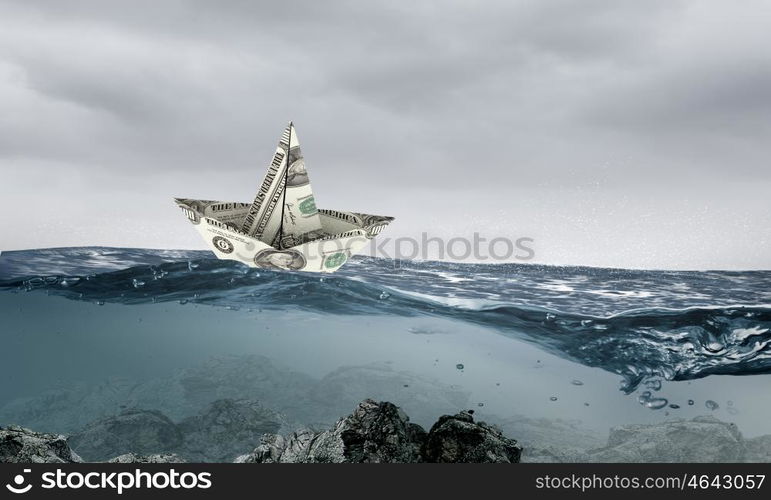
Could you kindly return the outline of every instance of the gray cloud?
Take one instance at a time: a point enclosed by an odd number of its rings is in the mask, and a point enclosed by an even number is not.
[[[365,185],[370,194],[361,201],[405,220],[405,231],[421,226],[414,214],[426,201],[396,203],[390,198],[403,187],[436,193],[436,200],[474,199],[479,214],[511,210],[513,192],[523,205],[543,196],[562,197],[563,190],[601,185],[591,196],[607,200],[668,188],[654,219],[667,226],[674,206],[683,195],[711,204],[722,186],[749,183],[760,191],[771,184],[766,143],[771,107],[771,52],[766,48],[765,2],[671,1],[638,2],[613,0],[489,2],[256,2],[246,1],[28,2],[0,1],[0,164],[11,179],[0,195],[57,198],[55,186],[26,186],[15,173],[22,169],[79,179],[67,189],[81,201],[63,198],[58,203],[72,210],[105,202],[93,192],[134,184],[148,199],[142,216],[172,227],[178,220],[160,210],[172,195],[250,198],[283,124],[291,118],[297,124],[320,201],[353,198],[349,192]],[[534,213],[521,226],[530,231],[561,222],[556,215]],[[699,232],[725,231],[725,221],[736,214],[728,210],[699,225]],[[620,222],[596,211],[581,216],[596,218],[612,235]],[[749,216],[768,242],[767,214],[753,212]],[[38,236],[19,246],[57,244],[56,229],[49,238]],[[173,241],[160,238],[157,245],[189,246],[181,230]],[[434,205],[427,217],[440,217],[457,209]],[[551,229],[545,245],[567,245]],[[607,249],[608,264],[626,259]],[[221,184],[210,178],[212,169],[222,176]],[[9,222],[5,230],[20,230]]]

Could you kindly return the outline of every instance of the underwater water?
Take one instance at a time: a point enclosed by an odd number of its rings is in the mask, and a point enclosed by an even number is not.
[[[771,271],[732,272],[720,271],[692,272],[626,270],[510,264],[471,264],[355,258],[333,276],[260,270],[217,259],[208,251],[124,249],[90,247],[3,252],[0,256],[0,425],[16,424],[47,432],[74,432],[92,420],[132,407],[157,409],[175,419],[191,415],[216,398],[251,398],[286,415],[293,425],[327,425],[350,412],[357,402],[367,397],[395,402],[420,425],[429,426],[439,415],[471,408],[482,419],[497,423],[512,437],[527,442],[589,448],[603,445],[611,427],[709,415],[735,424],[746,438],[771,433]]]

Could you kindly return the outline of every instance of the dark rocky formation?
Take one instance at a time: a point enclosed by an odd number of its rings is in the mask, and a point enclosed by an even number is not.
[[[67,439],[64,435],[40,433],[16,426],[12,426],[5,428],[0,428],[0,463],[79,463],[83,461],[70,447]],[[127,453],[111,459],[108,463],[184,463],[183,459],[173,454],[162,454],[140,455],[132,453]]]
[[[104,461],[116,456],[128,453],[136,453],[144,455],[162,453],[179,449],[183,442],[183,435],[177,426],[167,417],[158,411],[150,410],[131,409],[126,410],[115,416],[100,419],[88,425],[81,431],[73,435],[70,439],[70,444],[75,451],[87,461]]]
[[[409,422],[409,417],[399,408],[388,402],[378,403],[369,399],[360,403],[350,416],[340,419],[334,428],[319,435],[311,447],[310,457],[324,455],[318,451],[325,449],[342,451],[343,462],[364,463],[396,462],[400,463],[420,461],[420,450],[425,438],[425,432],[420,426]]]
[[[409,418],[397,407],[389,402],[379,403],[372,400],[364,400],[350,416],[340,419],[333,429],[317,433],[307,430],[296,431],[287,438],[277,435],[264,436],[260,445],[251,454],[237,458],[239,462],[261,463],[334,462],[372,463],[395,462],[421,462],[420,450],[425,438],[425,431],[415,424],[409,423]]]
[[[463,412],[456,415],[441,417],[428,434],[419,426],[409,422],[409,418],[397,406],[387,402],[379,403],[369,399],[362,402],[350,416],[340,419],[332,430],[314,433],[308,430],[295,432],[287,438],[276,435],[264,436],[261,443],[252,453],[239,457],[236,461],[246,463],[306,463],[329,462],[341,463],[392,462],[457,462],[474,461],[511,463],[518,461],[521,450],[515,441],[504,437],[498,429],[482,422],[475,423],[470,413]]]
[[[428,462],[443,463],[515,463],[519,462],[522,449],[516,441],[505,437],[499,429],[484,422],[475,422],[470,412],[462,412],[452,416],[443,416],[434,424],[429,432],[423,447],[423,460]]]
[[[236,463],[300,463],[308,460],[309,452],[309,448],[313,440],[317,434],[309,429],[301,429],[292,433],[287,437],[276,434],[267,434],[262,437],[258,446],[250,453],[239,456],[235,460]]]
[[[81,458],[70,449],[65,436],[56,434],[39,433],[17,426],[10,426],[4,428],[0,427],[0,463],[63,463],[82,462]]]
[[[163,454],[139,455],[132,453],[128,453],[109,460],[108,463],[177,463],[184,463],[187,462],[177,455],[175,454]]]

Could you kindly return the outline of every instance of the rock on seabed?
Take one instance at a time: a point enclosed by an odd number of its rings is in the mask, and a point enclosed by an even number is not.
[[[378,402],[368,399],[359,404],[352,414],[339,420],[331,430],[316,432],[305,430],[296,431],[287,437],[271,434],[263,436],[261,443],[254,451],[235,460],[241,463],[394,463],[439,462],[483,462],[514,463],[519,461],[521,448],[514,440],[507,438],[495,427],[482,422],[476,423],[470,413],[462,412],[453,416],[442,416],[427,433],[421,426],[409,422],[409,417],[390,402]]]
[[[116,457],[109,460],[108,463],[119,463],[123,464],[130,463],[140,463],[144,464],[155,463],[185,463],[185,460],[175,454],[161,454],[139,455],[132,453],[128,453]]]
[[[65,463],[82,462],[81,458],[71,450],[64,435],[41,433],[17,426],[0,427],[0,463]]]

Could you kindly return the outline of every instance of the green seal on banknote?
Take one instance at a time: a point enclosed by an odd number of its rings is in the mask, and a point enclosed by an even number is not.
[[[346,254],[342,252],[339,252],[326,257],[324,264],[326,268],[334,268],[338,267],[342,265],[346,262],[347,258]]]
[[[318,211],[315,202],[314,198],[312,196],[303,200],[299,203],[298,207],[302,215],[310,215],[314,214]]]

